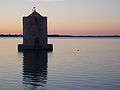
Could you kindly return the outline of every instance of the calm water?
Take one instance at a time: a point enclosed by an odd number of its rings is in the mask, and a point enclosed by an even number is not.
[[[54,51],[48,53],[44,51],[38,52],[37,51],[31,52],[33,51],[25,52],[18,52],[17,48],[17,44],[22,42],[22,38],[0,38],[0,90],[120,90],[120,39],[112,39],[104,38],[100,39],[90,38],[50,38],[49,41],[50,43],[54,44]]]

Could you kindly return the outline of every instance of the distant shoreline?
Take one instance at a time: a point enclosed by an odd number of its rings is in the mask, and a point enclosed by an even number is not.
[[[66,35],[48,35],[48,37],[120,37],[120,35],[116,35],[106,36],[78,36]],[[21,34],[17,35],[7,34],[0,34],[0,37],[23,37],[23,35]]]

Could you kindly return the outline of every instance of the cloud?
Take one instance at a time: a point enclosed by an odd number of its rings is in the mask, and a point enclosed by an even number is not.
[[[37,1],[38,3],[38,1],[43,2],[49,2],[60,1],[65,1],[63,0],[29,0],[31,1],[35,1],[33,2]]]

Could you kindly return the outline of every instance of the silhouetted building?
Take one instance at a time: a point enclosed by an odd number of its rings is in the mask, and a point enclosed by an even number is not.
[[[29,16],[25,17],[23,17],[23,44],[19,44],[18,46],[18,50],[30,50],[28,49],[32,50],[37,49],[37,50],[41,49],[46,50],[53,50],[53,46],[52,44],[48,44],[47,27],[47,17],[45,17],[41,16],[38,12],[37,13],[35,9]]]
[[[47,81],[47,59],[48,59],[47,55],[47,51],[39,51],[41,52],[37,51],[23,51],[23,83],[24,85],[29,87],[29,90],[38,90],[40,87],[40,90],[43,90],[45,88]]]

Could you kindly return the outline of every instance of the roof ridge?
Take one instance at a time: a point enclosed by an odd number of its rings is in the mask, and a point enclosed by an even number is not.
[[[30,17],[41,16],[42,18],[42,15],[41,15],[35,10],[28,16]]]

